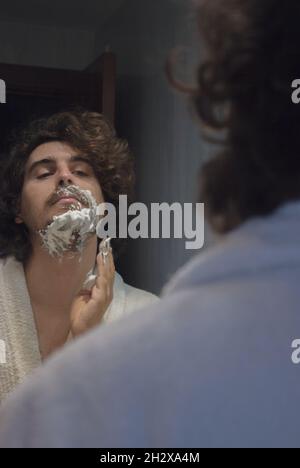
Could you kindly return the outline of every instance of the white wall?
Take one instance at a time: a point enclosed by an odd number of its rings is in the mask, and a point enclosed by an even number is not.
[[[195,47],[196,30],[189,6],[189,0],[127,0],[123,6],[97,34],[96,50],[101,49],[106,43],[110,44],[118,59],[119,98],[118,99],[118,129],[122,136],[128,138],[136,158],[138,181],[138,199],[148,203],[152,201],[159,202],[189,202],[196,201],[197,189],[196,179],[199,166],[209,152],[199,136],[198,123],[193,123],[186,99],[173,92],[166,81],[163,71],[165,59],[172,48],[179,45],[187,46],[188,50],[184,54],[180,77],[187,80],[193,80],[195,73],[195,65],[198,61],[198,51]],[[131,242],[130,249],[126,259],[126,274],[130,281],[136,285],[157,292],[178,267],[187,261],[194,252],[184,250],[184,240],[142,240]]]

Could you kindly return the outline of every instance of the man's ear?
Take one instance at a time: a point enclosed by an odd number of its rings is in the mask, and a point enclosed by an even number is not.
[[[15,217],[15,223],[18,224],[23,224],[24,222],[21,216],[21,205],[20,198],[17,202],[15,209],[16,214],[17,213]]]

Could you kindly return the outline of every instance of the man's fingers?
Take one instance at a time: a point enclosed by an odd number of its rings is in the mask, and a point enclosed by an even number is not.
[[[115,275],[115,267],[111,248],[107,250],[107,254],[104,262],[103,254],[100,252],[97,256],[97,275],[94,287],[89,291],[81,291],[80,295],[74,303],[71,311],[72,325],[72,336],[76,336],[96,325],[100,323],[106,310],[107,310],[113,299],[113,290]]]
[[[108,263],[111,274],[112,275],[116,274],[115,273],[115,267],[113,255],[111,247],[110,250],[108,257],[109,260]]]
[[[115,268],[112,251],[110,251],[107,256],[103,257],[104,256],[100,253],[98,254],[97,259],[97,264],[98,276],[104,275],[105,276],[111,278],[113,277],[115,272]]]
[[[113,289],[111,283],[108,282],[106,278],[102,277],[97,280],[97,282],[92,291],[92,299],[99,303],[107,305],[112,301],[113,297]]]
[[[110,251],[108,255],[106,256],[105,261],[101,253],[97,256],[98,273],[96,281],[96,285],[95,285],[97,289],[104,292],[108,297],[112,297],[113,289],[115,274],[115,269],[112,252]]]

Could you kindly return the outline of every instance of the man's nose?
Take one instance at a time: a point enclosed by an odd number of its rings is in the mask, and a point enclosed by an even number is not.
[[[58,185],[70,185],[74,184],[72,172],[67,168],[63,168],[59,171],[58,172]]]

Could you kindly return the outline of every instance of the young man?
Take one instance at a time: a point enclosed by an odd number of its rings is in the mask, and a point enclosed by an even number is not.
[[[75,204],[80,211],[89,207],[83,195],[88,190],[98,205],[108,199],[117,203],[119,193],[131,195],[134,179],[132,159],[126,142],[119,140],[106,120],[99,114],[83,112],[79,113],[60,113],[49,118],[33,122],[16,141],[3,174],[0,211],[2,220],[0,230],[0,248],[2,259],[0,263],[0,337],[6,348],[6,363],[0,366],[0,401],[28,374],[53,352],[63,346],[67,341],[84,333],[103,322],[115,321],[143,305],[156,300],[153,295],[124,284],[122,278],[115,271],[113,255],[110,250],[105,261],[101,253],[97,256],[99,240],[94,231],[88,235],[81,250],[66,249],[60,257],[54,256],[46,249],[40,233],[50,224],[54,217],[67,213]],[[97,281],[91,290],[86,290],[83,286],[88,275],[96,267]]]
[[[95,331],[56,358],[14,396],[0,414],[0,446],[47,447],[299,447],[299,419],[298,402],[300,390],[299,349],[300,319],[300,156],[300,107],[291,103],[291,82],[300,76],[300,2],[295,0],[284,3],[280,0],[200,0],[199,15],[202,34],[208,49],[198,74],[199,88],[195,94],[197,109],[207,126],[226,129],[226,145],[220,155],[210,161],[203,172],[201,201],[205,201],[208,217],[217,232],[229,233],[212,250],[198,256],[173,279],[160,303],[112,327]],[[196,459],[187,454],[183,461]]]

